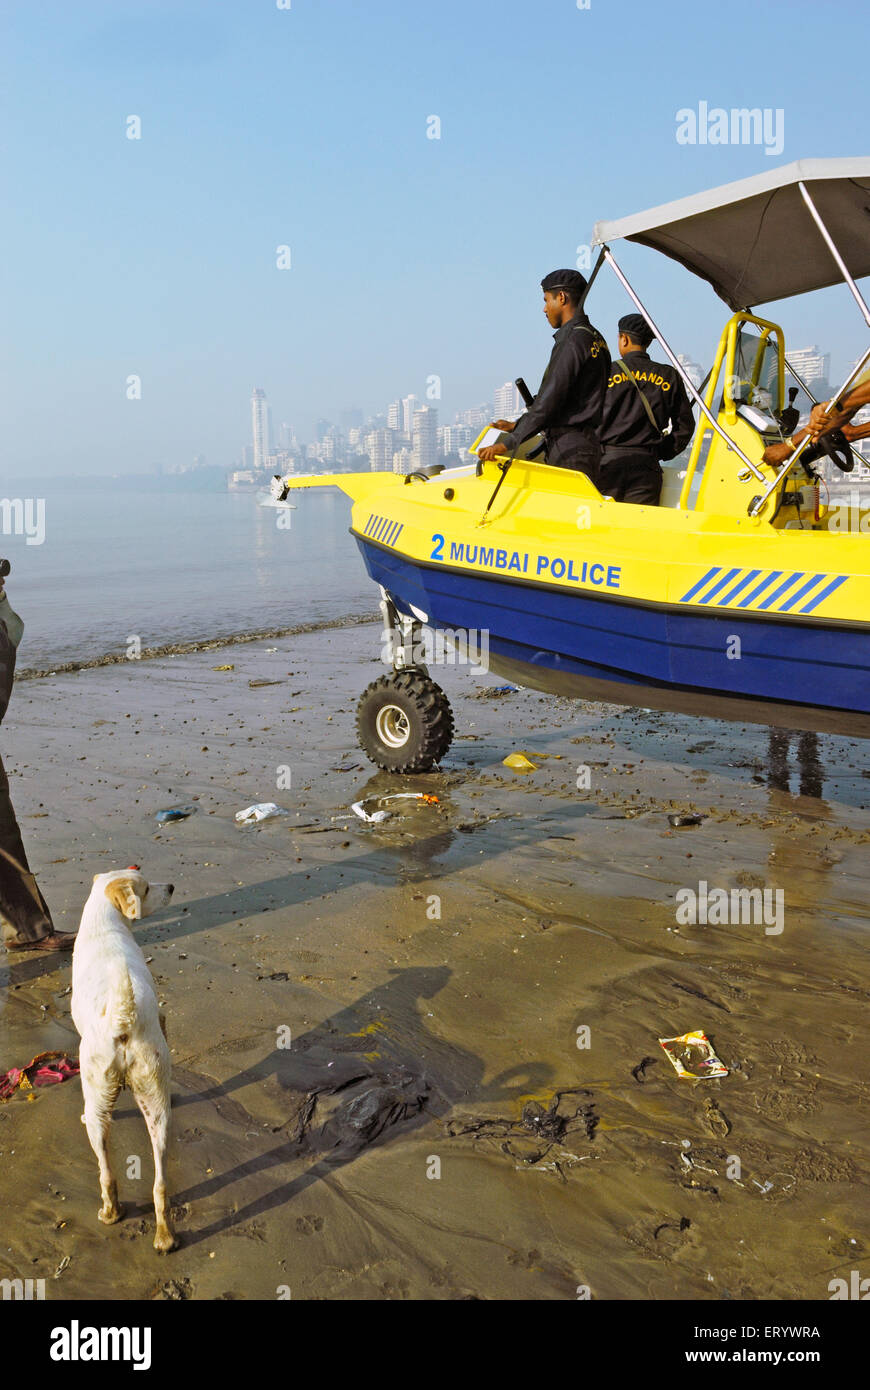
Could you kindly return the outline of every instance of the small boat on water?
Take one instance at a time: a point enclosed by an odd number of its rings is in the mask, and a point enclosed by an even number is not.
[[[855,494],[834,512],[821,504],[817,477],[798,446],[780,466],[762,462],[767,446],[781,441],[786,371],[814,397],[788,363],[782,327],[756,314],[757,306],[845,281],[870,328],[870,312],[854,281],[870,273],[870,158],[803,161],[615,222],[597,223],[592,241],[600,250],[589,286],[605,263],[611,266],[683,381],[700,414],[687,464],[668,469],[659,507],[640,506],[603,497],[585,475],[545,464],[537,436],[515,458],[401,475],[374,472],[275,479],[273,497],[282,499],[290,489],[336,485],[353,499],[352,530],[371,578],[381,589],[381,606],[391,638],[393,672],[372,683],[359,700],[358,731],[365,752],[380,767],[406,772],[428,770],[444,755],[454,732],[449,704],[428,670],[423,627],[445,635],[451,649],[508,681],[552,694],[797,728],[870,736],[870,502]],[[613,257],[611,243],[624,238],[656,249],[710,283],[732,312],[724,327],[707,380],[698,390]],[[838,400],[868,369],[869,347],[835,395]],[[484,430],[471,452],[499,438]],[[833,456],[844,471],[853,467],[848,453]]]

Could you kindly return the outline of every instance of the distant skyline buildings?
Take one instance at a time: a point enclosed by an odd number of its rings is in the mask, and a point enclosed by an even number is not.
[[[401,427],[402,431],[406,436],[410,437],[413,429],[413,415],[417,407],[418,401],[416,395],[410,395],[402,399],[402,422]]]
[[[704,375],[704,371],[702,366],[684,354],[677,354],[677,359],[696,389],[700,388]]]
[[[414,411],[412,425],[412,451],[414,469],[424,469],[433,467],[438,461],[437,411],[430,407],[423,407]]]
[[[253,446],[253,466],[256,471],[263,471],[266,466],[266,458],[269,452],[269,416],[265,391],[261,388],[254,388],[251,397],[252,432]]]
[[[484,402],[457,413],[454,423],[440,426],[436,407],[422,404],[415,393],[392,400],[385,411],[365,417],[359,406],[339,411],[340,426],[322,416],[314,424],[314,441],[301,443],[291,425],[283,420],[274,439],[270,405],[264,388],[254,387],[251,397],[252,443],[245,445],[230,472],[231,486],[244,487],[262,483],[273,473],[289,474],[313,471],[350,471],[368,468],[400,472],[433,467],[440,459],[469,460],[469,447],[485,426],[503,414],[516,415],[522,412],[522,402],[513,383],[505,383],[494,390],[494,404]]]
[[[809,347],[792,349],[786,348],[786,356],[789,363],[809,387],[819,384],[828,387],[830,383],[831,353],[823,353],[816,344]]]
[[[514,382],[508,382],[495,389],[493,403],[493,413],[496,418],[512,419],[522,413],[524,405],[518,389]]]

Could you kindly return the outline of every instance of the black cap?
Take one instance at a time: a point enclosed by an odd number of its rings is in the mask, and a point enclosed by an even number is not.
[[[632,341],[637,343],[644,349],[650,345],[655,336],[643,316],[639,314],[629,314],[619,318],[618,325],[619,331],[626,334]]]
[[[542,290],[554,293],[560,290],[567,290],[575,299],[579,299],[587,287],[587,280],[582,274],[575,270],[569,269],[561,269],[551,272],[542,279],[541,284]]]

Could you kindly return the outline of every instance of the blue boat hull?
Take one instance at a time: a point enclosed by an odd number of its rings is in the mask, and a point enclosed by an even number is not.
[[[870,624],[827,625],[804,618],[788,618],[609,598],[414,562],[355,533],[369,576],[388,591],[406,613],[412,606],[426,613],[431,628],[488,632],[490,670],[529,686],[554,693],[802,727],[829,728],[865,736],[870,728]],[[715,708],[702,707],[715,696]]]

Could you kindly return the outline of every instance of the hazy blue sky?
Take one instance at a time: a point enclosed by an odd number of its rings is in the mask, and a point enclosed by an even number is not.
[[[573,264],[596,219],[616,217],[799,158],[866,153],[867,112],[862,68],[870,26],[864,0],[717,5],[641,0],[526,0],[294,0],[287,11],[271,0],[3,1],[2,36],[3,222],[4,472],[131,471],[187,461],[197,452],[229,465],[250,438],[250,388],[265,387],[276,424],[286,419],[308,438],[315,419],[357,405],[369,412],[410,391],[422,397],[429,374],[442,377],[441,422],[521,372],[535,386],[551,346],[537,282],[550,268]],[[727,311],[708,288],[641,247],[623,254],[674,345],[707,365]],[[703,100],[714,106],[783,108],[783,153],[769,158],[761,146],[680,146],[675,112]],[[864,332],[845,290],[835,288],[781,308],[790,345],[830,347],[837,371],[863,346]],[[630,307],[608,271],[590,297],[589,314],[613,342],[615,318]],[[860,60],[852,73],[814,62],[831,34]],[[125,380],[141,375],[142,401],[126,401]],[[279,244],[291,247],[292,269],[274,265]],[[126,138],[129,115],[141,117],[142,139]],[[426,139],[431,114],[442,120],[441,140]]]

